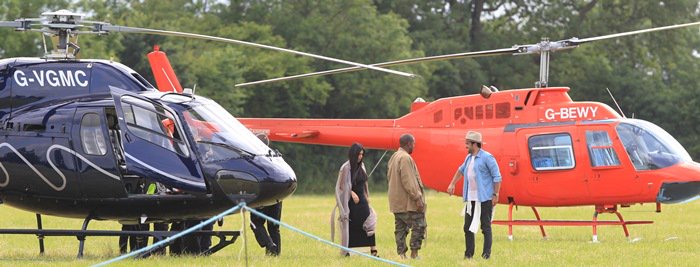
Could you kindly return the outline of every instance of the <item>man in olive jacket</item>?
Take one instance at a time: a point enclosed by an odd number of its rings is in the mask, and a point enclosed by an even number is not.
[[[397,251],[401,258],[405,258],[408,249],[406,245],[406,237],[410,229],[412,229],[411,240],[410,238],[411,258],[417,259],[419,250],[426,231],[425,208],[425,201],[422,182],[415,163],[410,155],[413,151],[415,140],[411,134],[405,134],[400,137],[400,147],[397,152],[393,154],[388,164],[388,192],[390,209],[395,217],[395,236],[397,247]]]

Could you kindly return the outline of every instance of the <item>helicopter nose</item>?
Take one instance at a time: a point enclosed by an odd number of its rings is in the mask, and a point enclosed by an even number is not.
[[[296,177],[294,172],[289,165],[280,158],[260,158],[256,165],[261,166],[265,171],[264,175],[258,174],[258,176],[245,172],[229,170],[221,170],[217,172],[216,179],[219,184],[228,197],[235,201],[241,200],[245,200],[250,206],[254,207],[270,205],[280,201],[294,192],[296,188]]]
[[[689,202],[694,200],[700,198],[700,163],[693,162],[691,163],[686,163],[682,164],[676,168],[674,168],[674,173],[679,176],[675,180],[663,182],[659,190],[657,197],[657,201],[666,204]]]

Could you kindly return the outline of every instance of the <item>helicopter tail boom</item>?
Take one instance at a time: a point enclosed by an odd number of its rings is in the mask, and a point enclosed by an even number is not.
[[[241,118],[240,121],[254,133],[265,133],[271,141],[338,146],[349,146],[356,142],[362,143],[366,148],[387,150],[398,148],[398,139],[401,133],[401,129],[396,127],[396,120],[392,119],[378,119],[374,120],[356,119],[264,119]]]

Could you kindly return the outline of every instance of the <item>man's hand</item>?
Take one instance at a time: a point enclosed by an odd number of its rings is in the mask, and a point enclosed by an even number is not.
[[[416,203],[418,213],[419,212],[424,212],[425,208],[425,204],[422,199],[419,198]]]
[[[359,198],[357,194],[353,191],[351,191],[351,196],[353,200],[354,203],[357,204],[359,203]]]
[[[448,187],[447,190],[447,192],[449,195],[453,195],[454,193],[454,189],[455,185],[451,183]]]
[[[494,208],[497,204],[498,200],[498,194],[496,193],[494,194],[493,195],[492,204]]]

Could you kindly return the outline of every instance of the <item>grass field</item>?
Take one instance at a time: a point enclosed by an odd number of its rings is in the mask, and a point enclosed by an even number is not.
[[[700,256],[700,202],[663,206],[663,213],[653,213],[654,205],[636,206],[622,210],[626,220],[654,220],[654,225],[630,225],[631,238],[636,242],[630,242],[625,238],[621,227],[598,227],[600,243],[591,243],[591,227],[572,227],[546,228],[550,239],[543,241],[537,227],[518,227],[514,229],[515,241],[507,241],[507,227],[494,226],[494,241],[492,259],[466,261],[462,259],[464,247],[460,199],[433,192],[428,192],[428,238],[420,252],[422,260],[400,260],[396,254],[393,233],[393,215],[389,212],[386,194],[373,194],[370,200],[378,215],[377,245],[381,257],[413,266],[474,266],[478,265],[541,266],[697,266]],[[236,243],[210,257],[154,257],[142,260],[127,260],[119,262],[117,266],[239,266],[246,265],[244,243],[247,243],[248,260],[249,266],[373,266],[382,264],[360,256],[341,257],[336,249],[286,229],[282,229],[282,256],[275,258],[264,257],[264,252],[252,238],[252,233],[246,228],[247,242],[241,238]],[[5,235],[0,237],[0,266],[79,266],[95,264],[118,256],[117,237],[104,238],[94,237],[87,239],[84,259],[79,260],[75,258],[78,243],[75,237],[50,237],[46,239],[46,255],[39,256],[37,239],[32,236]],[[282,218],[287,223],[325,239],[329,239],[329,215],[334,203],[334,196],[313,196],[295,195],[285,200]],[[0,228],[29,228],[35,226],[35,215],[5,206],[0,206]],[[573,208],[549,208],[539,210],[545,219],[565,219],[588,220],[592,217],[592,207]],[[44,229],[79,229],[82,222],[78,220],[44,216]],[[227,230],[237,230],[241,228],[241,215],[228,216],[223,228]],[[120,229],[116,222],[95,221],[90,223],[90,229]],[[520,208],[515,218],[533,218],[530,208]],[[497,208],[496,219],[506,218],[507,208],[502,205]],[[600,216],[601,221],[617,219],[614,215],[606,214]],[[477,254],[481,251],[481,235],[477,234]]]

